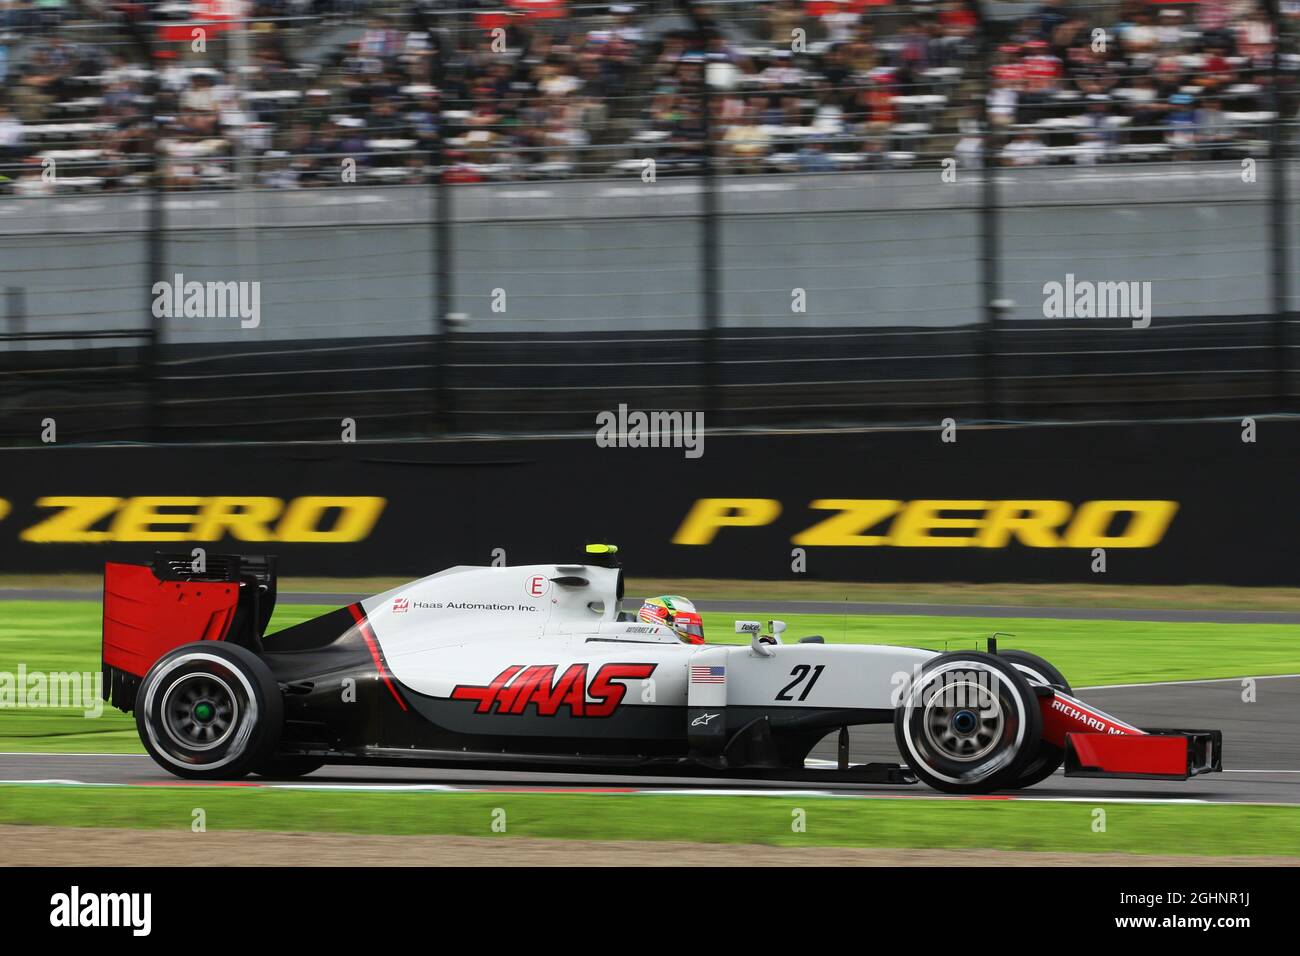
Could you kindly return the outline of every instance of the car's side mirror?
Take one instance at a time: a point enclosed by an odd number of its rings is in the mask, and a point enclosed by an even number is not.
[[[739,634],[748,634],[751,638],[751,648],[757,656],[768,657],[774,656],[774,652],[770,646],[777,642],[770,636],[765,636],[762,632],[761,622],[738,620],[735,623],[735,631]],[[781,629],[784,629],[784,624],[781,624]]]

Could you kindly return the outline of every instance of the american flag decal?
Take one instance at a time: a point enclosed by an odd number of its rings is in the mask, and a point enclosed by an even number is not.
[[[725,682],[725,666],[690,665],[690,683],[709,683],[720,684]]]

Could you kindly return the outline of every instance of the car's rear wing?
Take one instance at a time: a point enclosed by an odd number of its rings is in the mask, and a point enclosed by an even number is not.
[[[157,553],[150,564],[105,563],[102,630],[102,658],[105,698],[124,711],[132,710],[137,684],[155,661],[177,646],[199,640],[227,640],[261,653],[261,639],[274,608],[276,593],[276,558],[268,555],[209,555],[199,559],[193,555]]]

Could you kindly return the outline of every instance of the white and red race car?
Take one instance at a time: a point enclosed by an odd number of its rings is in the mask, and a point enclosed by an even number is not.
[[[826,644],[814,636],[790,644],[753,622],[736,622],[748,643],[689,645],[671,627],[639,621],[620,611],[624,579],[604,548],[581,563],[502,567],[453,567],[269,635],[265,632],[275,600],[275,560],[265,556],[209,556],[201,573],[182,555],[157,555],[151,565],[108,563],[105,571],[103,642],[106,698],[135,717],[143,744],[159,765],[179,776],[203,779],[306,774],[325,764],[377,764],[855,782],[924,783],[946,792],[975,793],[1032,786],[1064,764],[1066,775],[1179,779],[1221,769],[1221,736],[1218,731],[1141,730],[1077,700],[1058,670],[1034,654],[1013,650],[943,652],[891,645]],[[902,764],[849,764],[848,727],[892,722]],[[838,763],[832,770],[804,766],[809,753],[824,737],[839,732]]]

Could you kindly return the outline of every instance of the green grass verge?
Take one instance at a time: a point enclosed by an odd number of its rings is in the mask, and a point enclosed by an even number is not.
[[[787,614],[788,640],[819,632],[830,643],[908,644],[937,650],[974,648],[996,630],[1015,636],[1001,638],[1002,644],[1034,651],[1055,663],[1075,686],[1300,672],[1300,626],[1261,624],[1205,624],[906,616],[859,616]],[[0,672],[16,673],[21,663],[30,672],[99,672],[100,605],[93,601],[42,602],[12,601],[0,604],[6,612],[0,622]],[[0,751],[142,753],[132,719],[107,706],[97,718],[88,720],[82,710],[46,708],[0,709]],[[308,619],[329,610],[329,606],[284,605],[276,609],[271,631]],[[707,613],[706,631],[715,642],[738,642],[731,614]]]
[[[1287,612],[1300,611],[1300,588],[1231,586],[1204,584],[1182,585],[1143,585],[1089,582],[1051,584],[942,582],[924,583],[844,582],[812,580],[799,575],[776,581],[628,577],[627,592],[632,597],[659,594],[684,594],[696,599],[724,600],[841,601],[954,605],[1001,605],[1031,607],[1092,607],[1146,609],[1226,609]],[[329,578],[284,576],[278,580],[281,592],[377,594],[408,582],[410,577]],[[98,593],[102,587],[102,577],[94,574],[10,574],[0,574],[0,588],[47,588]]]
[[[208,829],[303,831],[366,834],[430,834],[599,840],[648,840],[805,846],[968,848],[1069,852],[1119,852],[1140,854],[1300,856],[1300,808],[1220,805],[1202,806],[1056,803],[812,797],[763,797],[477,793],[362,793],[234,788],[88,788],[0,786],[0,824],[189,830],[195,808],[203,808]],[[506,835],[494,834],[491,826],[496,808],[505,810]],[[806,812],[806,832],[793,833],[794,810]],[[1105,808],[1105,832],[1094,832],[1095,809]]]

